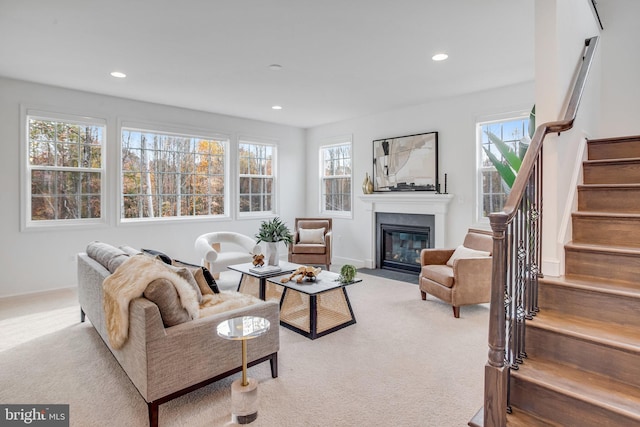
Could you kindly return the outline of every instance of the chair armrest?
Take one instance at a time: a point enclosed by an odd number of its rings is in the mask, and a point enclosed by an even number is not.
[[[454,249],[440,249],[430,248],[428,249],[423,249],[420,254],[421,266],[430,265],[445,265],[454,252]]]
[[[205,261],[212,263],[216,260],[218,256],[218,252],[214,249],[209,241],[203,235],[196,240],[195,244],[195,248],[198,255]]]
[[[454,261],[453,271],[454,273],[454,282],[452,299],[454,305],[461,305],[473,303],[489,302],[491,288],[492,268],[493,262],[491,257],[485,258],[476,258],[458,259]]]
[[[325,239],[326,253],[329,260],[331,260],[332,240],[332,232],[330,231],[325,234]]]

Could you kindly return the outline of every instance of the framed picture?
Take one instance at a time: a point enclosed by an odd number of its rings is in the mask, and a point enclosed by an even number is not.
[[[374,160],[373,184],[375,192],[406,191],[438,191],[438,131],[419,134],[378,140],[373,140]]]

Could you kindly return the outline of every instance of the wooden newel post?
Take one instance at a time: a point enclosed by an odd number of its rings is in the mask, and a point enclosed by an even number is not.
[[[507,401],[507,386],[509,367],[505,365],[505,342],[506,338],[505,323],[505,296],[507,265],[507,245],[505,240],[507,224],[507,215],[503,213],[490,214],[491,225],[493,232],[493,253],[492,282],[489,327],[488,344],[489,348],[488,361],[485,367],[485,374],[484,427],[506,427]]]

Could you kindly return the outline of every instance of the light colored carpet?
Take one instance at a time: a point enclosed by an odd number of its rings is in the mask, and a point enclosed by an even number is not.
[[[464,426],[483,403],[483,373],[487,355],[488,306],[484,305],[463,307],[460,319],[454,319],[450,306],[432,297],[427,301],[421,301],[418,286],[361,274],[363,282],[347,288],[358,323],[314,341],[281,327],[281,348],[279,354],[279,378],[271,379],[268,363],[249,369],[249,376],[259,380],[260,406],[258,419],[250,425],[256,427],[341,426]],[[12,323],[10,328],[33,332],[36,337],[0,352],[0,403],[69,403],[71,426],[146,426],[148,422],[146,405],[90,324],[79,324],[78,307],[62,309],[70,319],[66,327],[42,335],[37,331],[46,329],[47,317]],[[230,426],[230,385],[238,374],[160,406],[160,426]],[[64,317],[63,313],[50,313],[54,317]]]

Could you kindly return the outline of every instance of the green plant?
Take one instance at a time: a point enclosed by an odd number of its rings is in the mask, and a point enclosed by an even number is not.
[[[505,161],[501,161],[483,145],[484,151],[498,172],[507,188],[511,189],[521,165],[529,145],[529,143],[535,131],[535,104],[530,112],[529,119],[528,140],[524,138],[520,141],[520,146],[517,153],[512,148],[496,135],[489,131],[485,132],[492,143],[498,150]]]
[[[355,267],[355,266],[347,264],[346,264],[341,267],[340,273],[340,277],[339,275],[338,280],[342,283],[349,283],[353,281],[356,275],[357,271]]]
[[[262,222],[259,231],[255,236],[257,243],[264,242],[278,242],[282,241],[286,244],[292,243],[293,237],[289,229],[284,222],[277,217],[276,217],[271,220]]]

